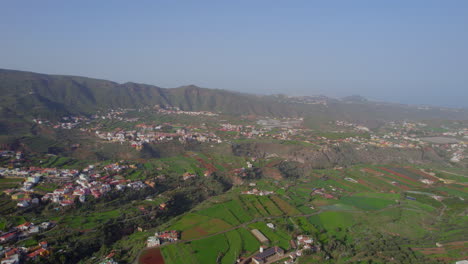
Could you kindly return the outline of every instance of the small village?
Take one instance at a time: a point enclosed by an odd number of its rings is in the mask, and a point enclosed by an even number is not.
[[[137,149],[141,149],[143,144],[148,143],[159,143],[171,141],[176,140],[182,143],[192,142],[211,143],[220,143],[223,141],[213,133],[189,133],[184,129],[178,129],[175,133],[159,132],[151,132],[146,129],[143,131],[136,131],[138,130],[111,132],[105,132],[95,131],[96,135],[101,139],[111,142],[115,142],[119,143],[128,142],[133,147]],[[155,126],[154,130],[158,130],[160,126]]]
[[[7,244],[27,239],[27,238],[40,233],[45,232],[55,226],[55,223],[49,222],[44,222],[37,225],[30,222],[26,222],[22,224],[12,228],[8,231],[0,234],[0,250],[1,264],[16,264],[21,263],[25,260],[33,260],[42,257],[46,257],[50,254],[50,250],[47,241],[41,241],[38,245],[29,247],[20,247],[8,246]]]
[[[60,122],[52,122],[42,119],[32,120],[38,125],[66,131],[82,133],[96,138],[104,144],[113,144],[127,145],[141,151],[146,144],[158,144],[173,143],[188,146],[192,143],[212,145],[219,144],[235,144],[244,140],[259,140],[304,146],[320,151],[325,151],[335,146],[347,145],[358,151],[365,151],[372,148],[408,150],[431,148],[444,152],[452,163],[463,162],[467,155],[468,129],[448,129],[444,132],[426,132],[424,123],[399,122],[388,122],[380,130],[372,129],[364,125],[345,121],[336,121],[331,124],[336,128],[323,134],[304,127],[304,120],[300,118],[274,118],[260,117],[246,121],[219,120],[213,121],[205,118],[218,117],[216,113],[183,111],[178,108],[156,107],[150,110],[161,115],[172,115],[182,118],[204,118],[209,121],[196,125],[184,124],[178,120],[173,122],[142,122],[140,117],[135,117],[134,113],[145,109],[118,109],[88,117],[74,116],[63,117]],[[128,171],[137,171],[143,165],[123,160],[117,162],[92,164],[76,169],[56,167],[24,166],[29,158],[23,151],[1,150],[0,155],[6,165],[0,168],[0,178],[20,180],[17,187],[3,189],[2,193],[15,203],[17,210],[33,210],[47,206],[58,212],[65,212],[102,198],[116,193],[143,189],[155,186],[155,180],[128,178]],[[263,229],[252,226],[247,230],[262,245],[248,255],[237,254],[237,263],[267,264],[272,263],[296,264],[298,258],[313,255],[322,249],[312,236],[297,232],[290,236],[289,246],[274,244],[267,238],[275,237]],[[1,264],[14,264],[49,256],[53,250],[45,241],[38,240],[38,244],[27,247],[19,246],[24,241],[55,228],[59,224],[55,221],[44,221],[36,225],[28,222],[4,230],[0,237],[0,251],[3,257]],[[239,178],[243,186],[238,195],[250,200],[265,199],[276,204],[276,197],[287,190],[287,186],[274,191],[252,181],[252,173],[258,165],[257,157],[249,157],[238,164],[230,166],[228,173]],[[340,177],[345,185],[339,186],[323,183],[330,179],[327,173],[319,176],[322,183],[307,189],[309,202],[304,203],[304,210],[315,212],[322,209],[309,200],[324,200],[328,203],[336,203],[350,194],[341,187],[349,185],[365,188],[365,183],[355,175]],[[146,248],[158,248],[186,242],[182,230],[171,228],[167,231],[155,232],[144,235]],[[202,163],[196,169],[177,172],[183,186],[189,185],[201,179],[207,179],[216,172],[216,168],[205,161],[194,158]],[[158,214],[167,211],[167,200],[151,195],[144,198],[146,204],[133,205],[139,216],[150,215],[150,209],[156,208]],[[422,184],[424,188],[437,184],[439,180],[435,177],[416,177],[415,181]],[[262,224],[273,231],[277,230],[277,222],[264,219],[258,225]],[[385,181],[396,188],[405,188],[400,180],[388,179]],[[417,202],[420,198],[408,192],[400,199]],[[165,180],[165,173],[159,173],[163,166],[157,165],[153,169],[158,172],[157,179]],[[116,264],[111,253],[99,263]],[[433,200],[442,201],[447,197],[442,195],[432,195]],[[107,122],[116,122],[117,126],[110,128],[106,127]],[[265,156],[268,160],[278,158],[273,154]],[[363,174],[377,172],[369,170],[362,170]],[[343,167],[335,167],[336,172],[343,171]],[[399,175],[397,171],[388,170],[393,175]],[[386,190],[393,194],[398,193],[393,190]],[[268,204],[256,205],[267,208]]]
[[[83,204],[86,200],[86,195],[92,195],[95,199],[99,198],[104,194],[112,190],[122,191],[128,188],[137,190],[144,188],[149,185],[140,181],[131,181],[118,174],[128,168],[137,168],[133,165],[123,165],[116,163],[106,165],[98,170],[94,165],[90,165],[82,170],[31,167],[22,169],[18,168],[14,169],[0,168],[0,176],[7,178],[24,178],[23,188],[13,189],[7,189],[2,192],[6,193],[13,201],[17,201],[18,207],[27,207],[41,203],[51,202],[58,204],[63,207],[73,205],[77,200]],[[40,183],[52,183],[60,187],[52,191],[54,192],[35,191],[33,187]]]
[[[93,133],[97,138],[112,143],[129,144],[137,150],[141,150],[144,144],[154,144],[175,141],[182,143],[194,142],[205,143],[217,143],[228,142],[233,139],[269,139],[298,142],[313,145],[319,149],[342,144],[349,144],[354,145],[356,150],[362,150],[368,147],[408,149],[421,149],[429,146],[443,150],[450,155],[450,161],[456,163],[466,158],[468,139],[468,128],[454,129],[447,128],[447,132],[421,132],[427,130],[427,124],[420,122],[388,122],[377,132],[361,124],[338,120],[330,123],[338,129],[330,131],[333,136],[329,138],[325,135],[315,135],[311,130],[304,127],[302,118],[287,118],[281,119],[258,117],[256,123],[244,124],[233,124],[224,120],[219,121],[213,129],[206,126],[186,126],[178,124],[166,123],[157,124],[153,123],[137,123],[139,118],[126,116],[131,113],[151,110],[160,115],[182,115],[212,118],[219,114],[203,111],[184,111],[177,107],[165,107],[157,105],[152,108],[134,109],[117,109],[104,113],[96,114],[90,117],[76,116],[65,116],[60,123],[54,124],[46,120],[33,119],[33,121],[39,124],[51,126],[56,129],[78,129],[83,132]],[[115,120],[132,125],[133,129],[119,128],[109,131],[99,123],[108,120]],[[174,127],[175,129],[162,129],[165,127]]]

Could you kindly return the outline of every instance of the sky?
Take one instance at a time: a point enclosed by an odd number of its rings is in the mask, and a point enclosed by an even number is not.
[[[51,0],[31,1],[3,0],[0,9],[0,68],[59,74],[86,76],[122,82],[128,81],[151,84],[167,88],[193,84],[203,87],[224,89],[258,94],[323,95],[338,97],[358,94],[374,100],[416,104],[423,104],[458,107],[468,107],[468,0],[399,0],[385,1],[365,0],[295,1],[258,0],[136,1],[103,1],[87,0],[73,1]]]

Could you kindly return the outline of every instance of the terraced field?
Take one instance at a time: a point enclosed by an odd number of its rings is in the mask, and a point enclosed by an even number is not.
[[[455,183],[449,184],[438,181],[431,185],[423,184],[420,179],[432,179],[415,168],[407,168],[375,166],[354,168],[325,175],[326,171],[319,172],[322,176],[293,183],[289,182],[275,182],[279,186],[285,186],[279,194],[267,196],[239,195],[230,195],[230,199],[226,199],[203,206],[199,209],[185,215],[169,228],[182,231],[182,241],[176,244],[162,246],[161,251],[166,264],[197,263],[233,263],[241,256],[248,256],[257,251],[260,244],[249,230],[259,229],[269,239],[269,245],[276,245],[286,250],[290,248],[289,242],[295,234],[301,233],[310,234],[318,241],[325,244],[338,238],[347,243],[359,238],[359,234],[371,231],[396,237],[406,237],[418,242],[408,246],[421,253],[433,257],[441,258],[459,257],[460,245],[448,246],[442,250],[427,246],[424,237],[438,229],[442,235],[431,239],[451,244],[462,240],[466,224],[463,220],[450,217],[447,212],[461,210],[463,201],[459,198],[468,198],[464,188]],[[333,199],[311,194],[319,187],[322,192],[332,195]],[[274,183],[262,180],[261,186],[267,189],[273,189]],[[443,201],[434,200],[435,195],[443,195]],[[275,229],[267,227],[268,222],[274,223]],[[344,179],[350,176],[354,181]]]

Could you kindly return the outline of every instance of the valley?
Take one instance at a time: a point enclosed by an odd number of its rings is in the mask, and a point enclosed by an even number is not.
[[[2,98],[0,122],[0,251],[3,261],[18,261],[22,263],[157,263],[161,264],[212,263],[451,263],[467,257],[467,214],[468,123],[463,109],[423,108],[378,103],[350,98],[258,96],[194,87],[167,89],[132,83],[122,84],[80,77],[54,76],[3,70],[0,75],[0,87],[9,87],[9,99]],[[110,91],[112,96],[98,97]]]

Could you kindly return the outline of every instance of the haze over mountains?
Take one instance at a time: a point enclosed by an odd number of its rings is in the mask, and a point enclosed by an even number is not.
[[[349,96],[340,100],[321,96],[254,95],[223,90],[202,88],[192,85],[168,89],[151,85],[129,82],[121,84],[111,81],[73,76],[51,75],[12,70],[0,69],[0,91],[2,95],[0,99],[1,112],[2,116],[11,115],[55,118],[68,114],[81,114],[88,115],[100,110],[115,108],[133,108],[152,107],[156,105],[177,107],[189,111],[209,111],[240,115],[251,115],[291,117],[312,117],[316,119],[340,119],[357,121],[384,120],[425,119],[441,119],[464,120],[468,119],[468,110],[437,107],[423,107],[389,103],[373,102],[359,96]]]

